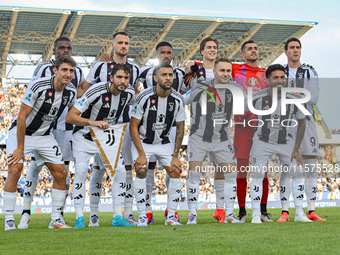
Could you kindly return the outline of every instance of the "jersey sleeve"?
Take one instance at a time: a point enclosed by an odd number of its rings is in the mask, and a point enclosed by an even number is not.
[[[311,95],[311,99],[306,103],[312,105],[316,105],[318,101],[319,95],[319,78],[317,73],[314,69],[310,69],[310,78],[308,82],[307,89],[310,91]]]
[[[82,97],[78,99],[76,103],[75,102],[74,107],[80,111],[82,113],[86,111],[89,108],[90,104],[98,98],[98,94],[94,92],[92,93],[91,93],[96,87],[91,86],[87,91],[86,91]]]
[[[133,108],[131,112],[131,117],[141,120],[143,118],[144,112],[144,107],[143,107],[147,102],[146,103],[146,98],[141,98],[141,100],[138,99],[138,96],[133,106]]]
[[[183,98],[181,97],[180,101],[179,102],[179,110],[178,110],[176,115],[174,119],[177,121],[175,122],[181,122],[186,120],[186,118],[185,107]]]
[[[305,115],[298,107],[295,114],[296,118],[297,119],[299,120],[305,118]]]
[[[104,62],[100,61],[96,61],[91,67],[89,73],[86,78],[86,80],[90,85],[97,83],[97,82],[99,79],[100,72],[102,67],[104,64]]]
[[[84,73],[80,66],[76,66],[79,68],[80,77],[79,78],[79,82],[78,86],[82,84],[84,82],[85,78]]]
[[[28,86],[26,90],[22,99],[22,103],[23,103],[28,106],[32,108],[33,108],[34,105],[36,101],[37,97],[37,93],[34,93],[32,90],[32,85],[36,83],[33,81],[31,81]]]
[[[76,95],[76,93],[74,92],[73,91],[72,96],[69,101],[68,106],[70,108],[76,104],[76,98],[77,100]]]

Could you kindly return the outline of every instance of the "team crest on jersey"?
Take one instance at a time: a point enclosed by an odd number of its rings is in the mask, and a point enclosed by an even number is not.
[[[121,102],[121,106],[125,106],[124,105],[126,101],[126,98],[121,98],[122,104]]]
[[[29,93],[27,97],[26,96],[25,100],[30,101],[31,101],[32,93]]]
[[[155,98],[154,100],[153,98],[151,101],[152,104],[155,104],[156,102]]]
[[[174,108],[174,104],[175,103],[171,102],[169,104],[169,111],[172,112]]]
[[[63,104],[66,105],[68,101],[69,97],[67,96],[63,96]]]
[[[298,79],[300,79],[300,81],[303,77],[303,73],[298,73]]]
[[[109,97],[105,97],[104,101],[105,99],[105,101],[109,101]]]
[[[251,86],[255,86],[258,85],[258,82],[256,78],[252,77],[248,79],[248,81]]]
[[[231,94],[227,94],[227,103],[230,103],[232,99],[232,95]]]
[[[83,106],[84,102],[85,104],[86,98],[82,98],[84,99],[79,99],[77,103],[81,106]]]
[[[53,95],[52,91],[51,93],[50,91],[48,94],[49,97],[52,97]]]

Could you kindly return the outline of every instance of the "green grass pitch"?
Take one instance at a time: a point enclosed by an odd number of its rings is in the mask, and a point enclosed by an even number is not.
[[[122,227],[111,227],[112,213],[100,213],[100,228],[72,229],[48,229],[50,214],[38,214],[32,215],[31,222],[28,230],[4,231],[4,215],[0,215],[0,254],[125,254],[243,254],[340,254],[339,240],[340,236],[340,208],[318,208],[317,213],[328,220],[325,222],[301,223],[294,223],[294,210],[290,210],[291,222],[279,223],[273,223],[251,224],[251,210],[248,210],[248,218],[245,224],[220,224],[213,217],[214,210],[198,211],[198,225],[164,226],[165,219],[162,212],[155,212],[154,217],[156,224],[143,227],[126,228]],[[70,226],[74,226],[75,214],[67,213],[64,218]],[[280,215],[281,209],[268,209],[272,219],[277,220]],[[187,211],[179,211],[180,219],[186,223]],[[19,223],[21,215],[15,215],[16,225]],[[87,224],[90,216],[86,212],[85,217]]]

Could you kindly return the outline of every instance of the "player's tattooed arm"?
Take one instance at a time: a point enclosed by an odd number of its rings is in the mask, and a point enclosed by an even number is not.
[[[292,161],[294,157],[297,161],[299,166],[300,165],[303,165],[303,159],[300,153],[299,149],[304,136],[305,129],[306,125],[306,118],[302,118],[304,119],[298,119],[298,126],[297,135],[296,137],[294,149],[291,156],[291,161]]]
[[[184,135],[184,125],[185,127],[184,121],[180,122],[176,122],[176,135],[175,146],[174,150],[173,157],[178,157],[179,152],[181,147]]]

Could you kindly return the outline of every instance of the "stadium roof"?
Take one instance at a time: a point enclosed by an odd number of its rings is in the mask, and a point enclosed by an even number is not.
[[[259,62],[260,67],[266,67],[282,54],[284,41],[293,36],[298,38],[318,23],[314,22],[286,21],[256,19],[246,19],[215,17],[202,17],[156,14],[86,11],[29,8],[0,6],[0,49],[2,78],[6,76],[6,64],[11,66],[18,64],[33,65],[50,60],[53,54],[53,43],[55,39],[61,36],[69,37],[73,43],[73,56],[79,56],[83,57],[80,64],[90,66],[101,54],[111,52],[112,35],[118,31],[126,31],[130,36],[130,43],[129,58],[133,58],[136,63],[144,67],[153,56],[155,45],[159,42],[165,40],[173,44],[174,66],[184,66],[189,59],[201,60],[202,58],[199,52],[199,45],[201,40],[210,35],[219,41],[219,56],[229,57],[233,62],[242,62],[243,60],[240,55],[240,47],[244,41],[251,39],[257,42],[260,51]],[[19,60],[16,54],[27,55],[29,60]],[[90,62],[87,57],[92,57]],[[39,55],[36,59],[35,55]]]

